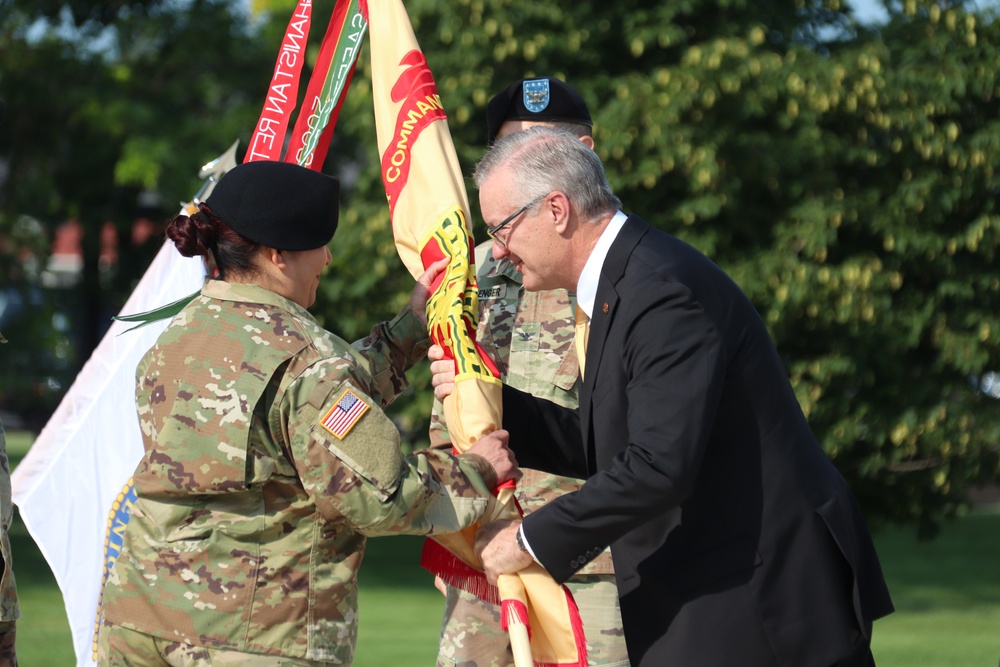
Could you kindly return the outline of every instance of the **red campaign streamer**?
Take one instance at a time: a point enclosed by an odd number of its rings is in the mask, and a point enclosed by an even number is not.
[[[338,0],[323,40],[315,69],[309,83],[302,109],[294,127],[285,159],[316,170],[321,170],[330,144],[335,126],[348,89],[350,85],[368,22],[366,2],[355,0]],[[325,110],[325,105],[334,104],[332,110]],[[313,135],[316,131],[321,133],[318,141]],[[343,82],[339,89],[334,90],[339,80]],[[314,149],[309,150],[309,142],[314,142]]]
[[[296,105],[312,14],[312,0],[300,0],[289,21],[279,52],[263,108],[243,162],[280,159],[288,124]]]

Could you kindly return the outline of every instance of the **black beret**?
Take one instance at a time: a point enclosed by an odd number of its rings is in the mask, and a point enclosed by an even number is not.
[[[339,202],[339,183],[337,179],[314,170],[291,163],[275,161],[253,161],[234,167],[221,178],[205,202],[216,216],[241,235],[253,242],[281,250],[309,250],[328,245],[337,227]]]
[[[546,122],[572,122],[592,127],[593,123],[587,106],[581,95],[573,88],[559,79],[548,77],[519,80],[491,99],[487,106],[487,144],[493,144],[504,120],[520,120]]]

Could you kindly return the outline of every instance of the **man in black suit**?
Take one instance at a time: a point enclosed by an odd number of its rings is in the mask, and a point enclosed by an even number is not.
[[[561,583],[610,544],[613,556],[626,640],[632,665],[650,667],[850,667],[874,665],[870,650],[872,622],[893,610],[870,535],[853,496],[811,432],[763,321],[736,284],[699,251],[623,212],[596,155],[571,134],[538,127],[498,140],[478,165],[475,176],[495,258],[507,257],[521,272],[526,290],[562,288],[576,291],[578,303],[590,318],[585,350],[579,410],[569,410],[504,386],[504,424],[521,465],[588,480],[579,491],[560,497],[519,522],[500,522],[480,531],[478,545],[489,577],[521,569],[534,558]],[[444,363],[433,364],[436,394],[447,395],[453,378]]]

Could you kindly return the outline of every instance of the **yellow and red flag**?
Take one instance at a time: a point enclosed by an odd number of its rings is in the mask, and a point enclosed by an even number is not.
[[[497,368],[474,340],[478,313],[476,279],[468,200],[440,96],[430,69],[420,49],[401,0],[367,0],[378,147],[396,247],[402,260],[414,278],[439,259],[450,258],[449,268],[434,286],[428,309],[430,336],[456,364],[455,390],[444,402],[445,415],[455,449],[462,452],[502,424],[501,384]],[[424,565],[452,584],[503,605],[503,624],[510,633],[517,667],[586,666],[586,646],[577,608],[567,588],[557,584],[537,563],[515,575],[502,575],[497,588],[489,587],[473,548],[475,528],[461,533],[433,538],[459,559],[425,557]],[[507,517],[519,517],[510,487],[497,495],[507,501]]]

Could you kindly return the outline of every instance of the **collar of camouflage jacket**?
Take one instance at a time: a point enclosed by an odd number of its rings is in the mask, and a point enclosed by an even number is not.
[[[314,317],[305,309],[294,302],[263,287],[254,284],[238,283],[232,283],[220,280],[208,279],[201,291],[202,295],[210,298],[227,301],[256,303],[273,306],[289,312],[295,316],[318,325]]]

